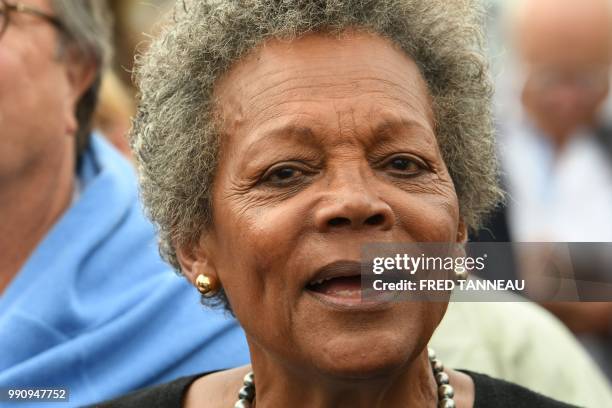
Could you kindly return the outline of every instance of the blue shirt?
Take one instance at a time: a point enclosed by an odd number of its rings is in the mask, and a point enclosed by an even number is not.
[[[90,148],[84,154],[79,175],[81,190],[79,197],[46,236],[0,298],[0,387],[68,387],[71,401],[67,404],[52,403],[48,406],[78,406],[104,400],[139,388],[173,379],[179,376],[247,364],[250,357],[243,332],[235,321],[222,313],[209,310],[200,305],[198,292],[159,258],[154,228],[143,216],[138,198],[136,180],[132,166],[101,137],[93,135]]]

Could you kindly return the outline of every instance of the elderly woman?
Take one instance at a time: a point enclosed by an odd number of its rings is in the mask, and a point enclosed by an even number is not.
[[[360,282],[360,250],[365,243],[431,242],[460,243],[499,198],[489,108],[490,87],[480,50],[477,2],[436,0],[225,0],[187,2],[140,62],[137,77],[142,94],[131,140],[140,172],[143,197],[150,216],[160,228],[162,254],[201,291],[207,304],[227,306],[245,328],[253,366],[186,378],[112,402],[110,406],[225,407],[546,407],[565,406],[519,387],[477,374],[446,369],[426,344],[445,313],[446,302],[388,302],[374,299],[362,300]]]

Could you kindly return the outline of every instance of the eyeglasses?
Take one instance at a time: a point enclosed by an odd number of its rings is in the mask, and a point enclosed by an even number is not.
[[[9,0],[0,0],[0,40],[9,25],[9,24],[14,13],[22,13],[31,15],[42,19],[49,23],[58,29],[64,32],[64,25],[58,18],[43,11],[43,10],[20,3],[16,3],[12,4],[7,1]]]

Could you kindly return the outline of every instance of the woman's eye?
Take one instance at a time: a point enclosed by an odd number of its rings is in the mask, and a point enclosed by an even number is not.
[[[273,184],[288,184],[300,178],[304,175],[304,172],[292,167],[285,166],[274,169],[272,169],[264,176],[262,181]]]
[[[417,159],[405,157],[395,157],[388,161],[385,167],[395,174],[403,176],[409,176],[416,175],[423,171],[427,167]]]
[[[299,173],[296,169],[285,167],[287,168],[283,168],[279,169],[272,173],[271,178],[274,178],[280,180],[285,180],[290,179],[295,176]]]

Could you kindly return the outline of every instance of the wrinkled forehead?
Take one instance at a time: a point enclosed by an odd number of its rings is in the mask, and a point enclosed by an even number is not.
[[[314,110],[319,110],[317,119],[322,120],[332,106],[340,110],[351,110],[358,115],[370,115],[377,111],[383,112],[404,110],[409,120],[422,120],[432,127],[433,117],[428,88],[414,61],[389,41],[377,35],[366,33],[346,33],[340,37],[320,34],[313,34],[291,41],[272,39],[267,41],[236,64],[217,84],[215,91],[217,107],[222,119],[223,127],[230,133],[238,127],[254,126],[282,115],[292,114],[306,116]]]

